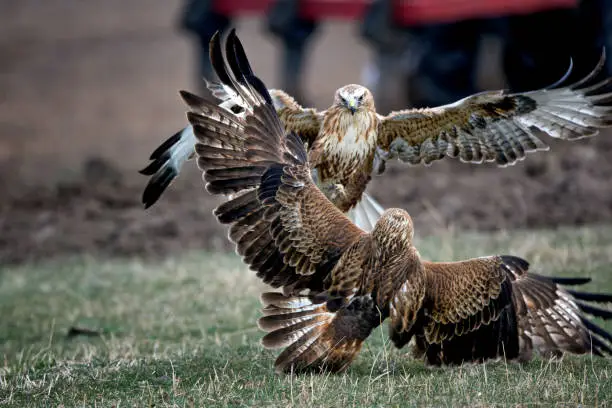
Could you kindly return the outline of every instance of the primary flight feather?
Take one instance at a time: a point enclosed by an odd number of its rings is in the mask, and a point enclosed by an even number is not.
[[[427,164],[445,157],[450,157],[473,163],[494,162],[501,166],[511,165],[524,158],[527,153],[549,148],[539,137],[538,131],[560,139],[573,140],[598,134],[599,129],[612,125],[612,93],[607,90],[612,78],[595,81],[605,61],[605,52],[601,59],[591,74],[577,83],[567,86],[557,86],[529,92],[509,94],[503,91],[483,92],[448,105],[423,109],[407,109],[384,116],[377,113],[371,91],[360,85],[346,85],[336,91],[332,105],[324,111],[302,107],[290,96],[280,90],[269,90],[274,108],[286,130],[297,134],[306,145],[309,152],[309,160],[315,181],[332,203],[367,230],[371,229],[384,209],[364,192],[372,175],[383,172],[387,160],[395,158],[410,164]],[[184,162],[192,156],[196,140],[192,127],[188,126],[163,143],[151,156],[152,163],[140,172],[151,177],[142,197],[145,208],[153,205],[179,172]],[[242,79],[231,80],[231,75],[252,71],[243,49],[238,50],[235,63],[225,66],[222,62],[222,51],[218,39],[212,38],[210,49],[210,59],[220,82],[206,82],[211,93],[207,96],[237,118],[240,126],[244,126],[244,118],[250,105],[236,88],[245,86]]]
[[[372,93],[363,86],[352,84],[336,90],[332,106],[323,111],[301,107],[292,97],[280,90],[269,91],[273,105],[285,129],[298,135],[309,151],[309,161],[315,181],[328,198],[343,212],[348,212],[361,227],[370,230],[383,210],[365,191],[372,175],[383,172],[387,160],[395,158],[410,164],[427,164],[445,157],[450,157],[473,163],[493,162],[505,167],[523,159],[527,153],[549,148],[539,137],[538,131],[560,139],[573,140],[598,134],[599,129],[612,125],[612,94],[608,88],[612,78],[596,81],[605,61],[605,52],[601,59],[591,74],[577,83],[521,93],[507,93],[503,91],[486,92],[470,96],[451,104],[432,108],[401,110],[385,116],[377,114]],[[183,163],[192,155],[196,140],[192,127],[188,126],[161,145],[151,156],[152,163],[141,172],[152,177],[143,194],[143,202],[147,208],[155,202],[178,173]],[[249,104],[236,89],[244,86],[240,72],[253,73],[241,45],[234,62],[227,66],[223,64],[221,46],[217,37],[211,40],[210,59],[220,82],[207,82],[211,98],[219,100],[222,107],[235,116],[240,126],[244,126],[244,114],[251,113]]]
[[[590,320],[588,315],[612,320],[612,311],[594,306],[593,302],[612,302],[612,295],[572,291],[562,287],[585,283],[589,280],[552,278],[528,272],[529,264],[519,257],[498,255],[457,262],[440,263],[423,260],[413,242],[413,225],[410,217],[403,209],[386,210],[369,233],[359,228],[324,193],[313,180],[311,159],[313,150],[307,151],[301,138],[285,127],[264,84],[243,66],[225,77],[245,104],[244,117],[238,117],[204,98],[183,91],[181,95],[190,108],[188,115],[196,139],[195,152],[209,193],[232,197],[213,212],[220,222],[229,225],[229,237],[246,264],[266,283],[282,291],[262,294],[263,314],[258,326],[269,333],[262,339],[264,347],[283,348],[275,363],[277,371],[323,370],[342,371],[349,367],[372,330],[388,319],[392,342],[399,348],[414,340],[414,354],[431,364],[456,364],[482,361],[493,358],[529,359],[534,351],[547,355],[567,353],[605,355],[612,354],[612,335]],[[220,55],[217,64],[240,66],[242,48],[236,35],[232,32],[227,39],[226,56]]]

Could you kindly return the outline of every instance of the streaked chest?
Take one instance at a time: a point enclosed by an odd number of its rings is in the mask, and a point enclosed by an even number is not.
[[[339,114],[337,118],[331,118],[323,127],[321,137],[322,146],[321,159],[318,167],[325,168],[326,178],[334,178],[339,179],[347,177],[355,171],[370,165],[376,144],[378,127],[378,120],[374,114],[367,113],[353,114]]]

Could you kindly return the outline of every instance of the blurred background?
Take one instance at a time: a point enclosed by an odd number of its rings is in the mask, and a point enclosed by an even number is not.
[[[116,0],[94,1],[58,0],[0,0],[0,263],[14,263],[76,253],[161,256],[193,248],[228,250],[225,228],[217,224],[210,212],[219,201],[205,193],[195,163],[189,162],[178,179],[155,206],[145,212],[139,199],[148,178],[137,174],[159,143],[185,125],[185,107],[178,96],[178,89],[198,90],[204,83],[198,79],[211,71],[205,60],[207,40],[216,29],[236,26],[255,71],[269,87],[283,87],[303,103],[323,109],[331,104],[335,89],[349,83],[363,83],[375,93],[378,111],[448,103],[480,90],[506,88],[521,91],[550,85],[563,76],[573,56],[575,70],[570,80],[584,75],[595,66],[603,47],[612,45],[612,11],[605,0],[471,0],[360,1],[356,0],[218,0]],[[594,139],[560,143],[545,137],[552,150],[531,155],[523,162],[504,170],[490,165],[467,165],[447,159],[422,168],[393,163],[372,185],[371,192],[382,205],[406,208],[414,217],[417,230],[423,235],[439,229],[491,229],[542,228],[612,221],[612,132],[606,131]]]

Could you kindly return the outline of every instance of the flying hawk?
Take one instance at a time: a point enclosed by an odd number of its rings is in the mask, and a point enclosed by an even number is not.
[[[428,164],[448,156],[472,163],[494,162],[501,166],[511,165],[524,158],[527,153],[549,148],[536,134],[537,130],[556,138],[570,140],[596,135],[600,128],[612,125],[612,94],[606,90],[612,79],[594,82],[605,62],[605,51],[594,71],[584,79],[572,85],[559,87],[571,70],[557,83],[545,89],[525,93],[485,92],[470,96],[451,104],[427,109],[407,109],[384,116],[377,113],[371,92],[363,86],[353,84],[337,89],[332,106],[323,111],[302,107],[281,90],[271,90],[272,103],[285,129],[296,133],[307,146],[314,180],[330,200],[343,212],[348,212],[361,228],[370,230],[384,209],[364,193],[372,174],[383,173],[387,159],[396,158],[411,165]],[[178,174],[183,163],[192,156],[196,138],[190,125],[166,141],[149,157],[153,162],[140,173],[152,176],[143,194],[143,202],[146,208],[153,204]],[[244,128],[244,114],[251,113],[249,104],[243,99],[239,90],[244,84],[232,81],[231,76],[239,77],[239,71],[254,75],[241,45],[237,42],[235,60],[229,60],[229,68],[224,64],[220,40],[217,34],[210,42],[210,60],[221,83],[207,82],[212,97],[218,99],[227,111],[237,115],[237,122]],[[234,44],[232,31],[228,44]]]
[[[496,358],[528,360],[534,351],[547,355],[592,353],[600,356],[612,354],[612,335],[588,319],[589,315],[612,320],[612,312],[589,302],[612,302],[612,295],[581,292],[563,288],[563,285],[579,285],[589,280],[578,278],[552,278],[529,272],[529,263],[515,256],[492,256],[457,262],[430,262],[422,259],[413,242],[413,226],[410,216],[400,208],[385,211],[369,233],[358,227],[321,191],[312,178],[308,154],[300,137],[285,128],[263,83],[248,70],[234,69],[230,80],[237,93],[248,105],[245,117],[241,119],[205,99],[182,90],[181,95],[190,108],[188,116],[197,140],[195,150],[208,192],[233,197],[215,209],[219,222],[229,225],[229,237],[236,245],[237,251],[262,280],[283,292],[262,294],[264,316],[259,321],[259,326],[268,333],[263,339],[264,347],[285,347],[276,361],[276,369],[281,372],[325,369],[340,372],[348,367],[373,329],[388,318],[391,340],[399,348],[414,340],[414,352],[431,364],[458,364]],[[226,60],[231,64],[241,51],[237,37],[229,35]]]

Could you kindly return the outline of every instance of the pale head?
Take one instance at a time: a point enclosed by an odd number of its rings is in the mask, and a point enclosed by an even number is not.
[[[370,91],[366,88],[360,85],[355,84],[351,84],[342,87],[337,90],[334,97],[334,105],[341,107],[347,110],[351,113],[354,114],[359,111],[364,110],[374,110],[374,100]]]

